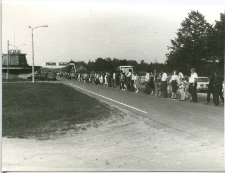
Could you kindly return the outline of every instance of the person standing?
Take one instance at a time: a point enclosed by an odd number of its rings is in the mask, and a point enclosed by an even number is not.
[[[150,91],[153,96],[155,88],[154,85],[154,76],[152,72],[150,72],[150,82],[149,80]]]
[[[184,78],[183,72],[182,74],[181,70],[180,68],[178,75],[179,82],[180,81]]]
[[[104,83],[103,79],[104,79],[102,72],[99,76],[99,79],[100,85],[103,85],[103,81]]]
[[[191,75],[189,79],[189,83],[190,91],[192,97],[190,101],[191,102],[196,103],[197,101],[197,81],[198,77],[197,73],[196,73],[194,68],[191,68],[190,71],[191,71]]]
[[[114,88],[116,87],[116,75],[115,70],[112,74],[111,83],[111,87]]]
[[[134,92],[134,86],[135,74],[132,72],[130,84],[131,92]]]
[[[213,97],[213,101],[215,105],[216,104],[215,97],[215,89],[214,84],[215,72],[213,72],[210,78],[210,80],[208,85],[207,98],[207,102],[204,103],[206,104],[210,103],[210,96],[212,93]]]
[[[150,94],[150,88],[149,84],[150,78],[149,72],[147,70],[145,77],[145,89],[144,93],[149,94]]]
[[[176,98],[177,87],[178,83],[178,77],[176,73],[177,73],[176,70],[173,70],[173,73],[170,80],[171,80],[172,88],[172,94],[171,98],[174,99]]]
[[[127,88],[128,89],[126,90],[131,91],[131,83],[132,71],[130,68],[126,76],[126,83],[125,81]]]
[[[185,79],[184,78],[180,80],[179,86],[179,90],[181,95],[181,99],[178,101],[184,101],[185,99]]]
[[[116,71],[115,75],[116,85],[116,89],[120,89],[120,75],[119,71]]]
[[[223,89],[222,85],[224,80],[224,78],[221,73],[221,72],[222,71],[216,70],[214,81],[215,93],[215,106],[219,106],[219,96],[224,104],[224,98],[222,94],[222,87]]]
[[[108,86],[108,73],[106,73],[104,77],[104,82],[105,86]]]
[[[162,89],[162,83],[161,79],[162,77],[161,73],[159,73],[157,79],[157,84],[158,92],[158,96],[161,97]]]
[[[161,70],[162,74],[162,79],[161,77],[162,85],[162,96],[163,98],[167,98],[167,75],[165,71],[163,70]]]
[[[157,77],[157,73],[155,69],[154,71],[154,75],[153,73],[154,77],[153,79],[154,83],[155,91],[155,95],[158,95],[158,90]]]
[[[125,75],[121,69],[120,78],[120,88],[121,90],[125,90],[124,84],[125,80]]]
[[[187,76],[184,77],[185,81],[185,99],[188,99],[189,95],[188,93],[190,93],[189,90],[190,92],[189,87],[189,81],[188,83],[189,79]]]
[[[138,93],[139,89],[139,85],[140,83],[138,73],[136,73],[138,72],[134,73],[134,86],[136,89],[136,93]]]

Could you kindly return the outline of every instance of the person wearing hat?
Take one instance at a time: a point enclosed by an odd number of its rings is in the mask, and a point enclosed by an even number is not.
[[[190,91],[192,98],[191,97],[190,102],[196,103],[197,101],[197,81],[198,77],[197,73],[196,73],[194,68],[191,68],[190,71],[191,71],[191,75],[189,79],[189,83]]]

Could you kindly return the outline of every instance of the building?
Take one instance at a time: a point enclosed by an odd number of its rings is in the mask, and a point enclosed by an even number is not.
[[[2,78],[4,79],[6,78],[7,70],[8,68],[9,74],[9,78],[26,78],[32,74],[32,66],[29,66],[27,63],[26,54],[23,53],[22,54],[20,50],[9,50],[9,55],[7,54],[2,54]],[[34,70],[36,71],[42,67],[40,66],[34,66]]]

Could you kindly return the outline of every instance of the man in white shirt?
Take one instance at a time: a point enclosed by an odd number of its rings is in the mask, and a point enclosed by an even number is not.
[[[198,77],[197,73],[196,73],[194,68],[191,68],[190,71],[191,71],[191,75],[189,79],[189,83],[190,91],[192,98],[190,101],[194,103],[198,102],[197,101],[197,81]]]
[[[149,81],[150,83],[150,78],[149,71],[147,71],[145,78],[145,89],[144,93],[149,94],[150,94],[150,85]]]
[[[157,77],[157,73],[155,69],[154,71],[154,75],[153,73],[154,77],[154,83],[155,91],[155,95],[158,95],[158,88]]]
[[[161,80],[162,82],[162,96],[163,98],[167,98],[167,75],[164,70],[161,70],[162,76]]]

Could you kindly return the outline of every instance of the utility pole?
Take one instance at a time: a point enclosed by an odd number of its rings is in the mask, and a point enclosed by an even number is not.
[[[33,35],[33,31],[35,28],[44,27],[48,27],[48,25],[42,25],[44,26],[40,26],[32,28],[31,26],[28,26],[28,28],[31,28],[32,34],[32,82],[34,83],[35,82],[34,69],[34,46]]]

